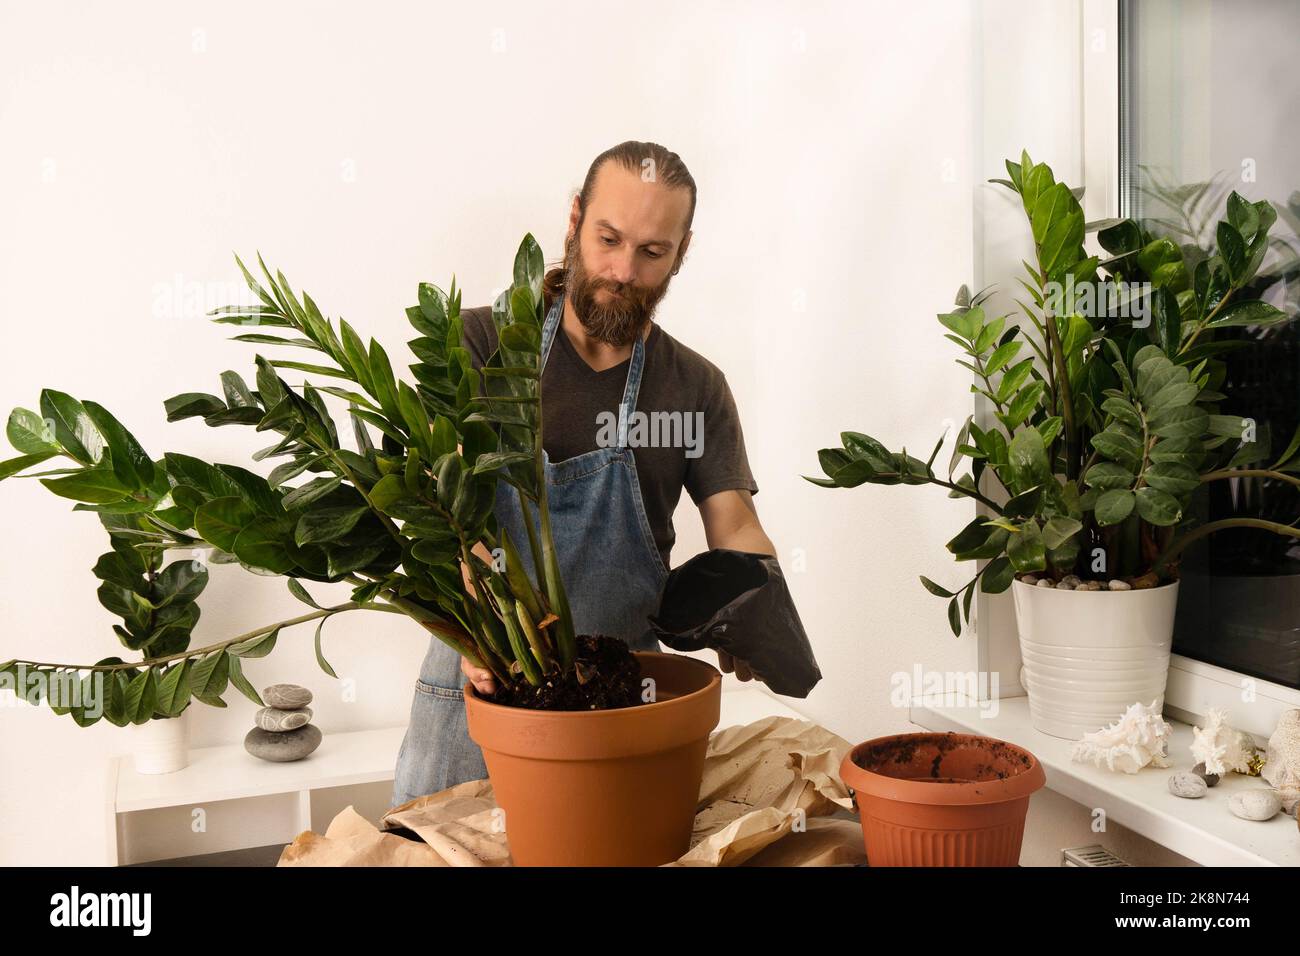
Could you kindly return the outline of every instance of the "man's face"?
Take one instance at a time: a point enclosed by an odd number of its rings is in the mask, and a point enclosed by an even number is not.
[[[608,161],[599,169],[588,205],[575,232],[565,243],[566,292],[588,336],[617,347],[628,345],[643,333],[667,287],[689,240],[681,234],[689,207],[689,191],[684,188],[669,189],[656,182],[644,182],[639,174]]]

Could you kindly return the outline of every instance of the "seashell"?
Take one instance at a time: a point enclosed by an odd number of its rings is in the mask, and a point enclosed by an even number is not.
[[[1114,723],[1107,727],[1087,734],[1072,747],[1071,759],[1078,762],[1091,762],[1096,766],[1119,772],[1134,773],[1146,766],[1168,767],[1167,747],[1171,731],[1170,725],[1165,721],[1154,699],[1150,705],[1135,703]]]
[[[1235,730],[1228,725],[1226,712],[1219,708],[1212,707],[1207,710],[1204,728],[1194,726],[1191,752],[1194,760],[1203,764],[1207,773],[1221,775],[1228,772],[1250,773],[1250,760],[1255,751],[1254,741],[1248,734]]]

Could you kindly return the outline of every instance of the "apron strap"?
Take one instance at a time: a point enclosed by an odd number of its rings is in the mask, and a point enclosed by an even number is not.
[[[618,446],[621,450],[627,447],[627,428],[631,413],[635,410],[644,367],[645,352],[643,339],[639,336],[634,341],[630,364],[623,397],[619,411]],[[553,305],[543,325],[539,374],[545,369],[554,340],[559,332],[565,296],[559,295]]]

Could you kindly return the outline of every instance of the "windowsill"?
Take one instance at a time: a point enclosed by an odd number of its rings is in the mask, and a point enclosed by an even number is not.
[[[1173,796],[1166,787],[1170,773],[1191,769],[1192,727],[1184,722],[1170,721],[1173,731],[1168,748],[1170,768],[1145,768],[1136,774],[1118,773],[1070,760],[1071,741],[1052,737],[1035,730],[1030,721],[1027,696],[1000,699],[994,716],[982,716],[980,706],[932,706],[915,699],[910,709],[910,721],[932,731],[970,732],[997,738],[1028,748],[1045,768],[1049,788],[1089,808],[1104,808],[1108,819],[1205,866],[1300,866],[1300,838],[1294,818],[1282,813],[1265,822],[1245,821],[1233,815],[1226,806],[1229,793],[1266,786],[1260,779],[1229,773],[1204,798],[1190,800]]]

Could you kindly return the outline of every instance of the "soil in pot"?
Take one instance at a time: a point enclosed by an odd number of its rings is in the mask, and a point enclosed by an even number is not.
[[[541,685],[535,686],[521,680],[508,685],[498,684],[496,693],[487,699],[496,704],[537,710],[576,711],[614,709],[641,704],[641,666],[624,641],[608,636],[578,635],[574,668],[546,677]]]
[[[841,778],[854,790],[871,866],[1014,866],[1018,861],[1029,797],[1045,784],[1045,773],[1033,754],[1013,744],[979,735],[948,733],[917,733],[878,738],[856,746],[841,764]]]

